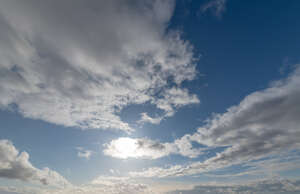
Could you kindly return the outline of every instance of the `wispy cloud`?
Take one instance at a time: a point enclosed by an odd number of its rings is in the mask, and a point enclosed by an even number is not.
[[[210,1],[203,5],[200,9],[201,13],[204,13],[209,11],[214,15],[219,18],[223,18],[222,17],[226,10],[226,6],[227,0],[210,0]]]
[[[81,158],[85,158],[85,159],[89,160],[92,155],[93,153],[94,155],[94,152],[90,150],[88,150],[82,147],[77,147],[78,153],[77,151],[77,156]]]
[[[245,97],[238,105],[231,107],[223,114],[215,114],[211,119],[207,120],[207,124],[199,128],[195,134],[189,135],[185,135],[180,139],[184,139],[188,136],[189,141],[197,142],[209,148],[222,147],[228,147],[225,150],[208,159],[203,162],[196,162],[186,165],[178,165],[167,168],[154,167],[144,171],[131,173],[132,176],[156,177],[175,176],[182,176],[202,173],[230,166],[236,164],[248,163],[254,160],[263,159],[285,153],[289,153],[289,151],[299,149],[300,143],[299,139],[300,133],[300,86],[300,68],[298,67],[288,78],[275,82],[268,88],[264,90],[255,92]]]
[[[152,118],[146,113],[142,113],[141,115],[141,119],[137,122],[142,123],[146,123],[159,124],[164,118],[173,116],[175,113],[176,109],[181,108],[179,107],[185,106],[191,104],[196,104],[200,103],[200,101],[196,95],[189,94],[188,90],[174,87],[166,89],[162,92],[161,93],[161,97],[159,98],[154,98],[152,99],[152,103],[154,104],[160,109],[164,111],[164,114],[160,116]]]

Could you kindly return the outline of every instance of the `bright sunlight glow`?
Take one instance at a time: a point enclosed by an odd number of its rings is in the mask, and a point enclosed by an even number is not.
[[[117,140],[116,140],[115,144],[116,152],[118,152],[119,156],[122,158],[134,157],[137,153],[136,154],[138,146],[137,144],[137,140],[129,138],[121,138]]]

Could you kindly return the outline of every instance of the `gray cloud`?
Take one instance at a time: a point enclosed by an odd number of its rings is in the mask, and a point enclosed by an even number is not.
[[[199,129],[195,134],[183,136],[180,140],[188,137],[189,141],[193,141],[207,147],[207,149],[219,147],[226,147],[228,148],[203,162],[195,162],[184,166],[178,165],[167,169],[156,167],[140,172],[132,172],[131,176],[142,176],[149,177],[156,176],[160,177],[171,176],[181,176],[201,173],[227,167],[236,164],[248,163],[254,160],[277,156],[283,153],[288,153],[292,150],[299,150],[300,142],[300,119],[300,68],[297,68],[288,78],[275,82],[268,88],[264,90],[255,92],[249,95],[242,100],[239,105],[230,107],[224,114],[215,114],[211,119],[207,120],[207,124]]]
[[[47,185],[62,187],[70,186],[70,183],[58,173],[49,169],[50,168],[45,168],[41,170],[36,168],[30,163],[29,159],[29,155],[27,152],[23,152],[19,153],[19,152],[10,141],[6,140],[0,140],[0,177],[3,178],[14,179]]]
[[[172,30],[165,32],[173,13],[174,1],[122,1],[118,0],[106,1],[51,1],[42,3],[36,0],[21,2],[13,0],[1,1],[0,12],[1,39],[0,54],[0,108],[5,109],[15,109],[27,118],[40,119],[53,123],[71,127],[111,129],[116,129],[129,132],[134,130],[117,115],[128,104],[139,104],[150,102],[164,111],[164,115],[171,116],[181,106],[193,103],[199,103],[197,97],[188,93],[180,84],[185,80],[193,80],[196,73],[192,47],[189,43],[180,37],[180,33]],[[172,95],[177,101],[172,103],[165,95],[173,91]],[[170,89],[168,84],[170,80],[175,84],[174,89]],[[180,100],[180,95],[185,97],[184,101]]]

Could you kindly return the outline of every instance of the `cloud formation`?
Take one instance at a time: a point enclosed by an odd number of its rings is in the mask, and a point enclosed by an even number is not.
[[[181,139],[185,139],[188,137],[189,141],[196,142],[208,148],[228,147],[225,150],[208,159],[203,162],[196,162],[186,165],[178,165],[167,168],[154,167],[140,172],[132,172],[131,176],[158,177],[191,175],[211,171],[237,164],[249,163],[251,161],[263,159],[267,160],[271,157],[278,156],[283,153],[288,153],[293,150],[299,150],[300,144],[300,86],[300,68],[298,67],[288,78],[274,82],[270,87],[264,90],[255,92],[245,97],[238,105],[230,107],[224,114],[214,114],[211,118],[207,120],[207,124],[199,128],[196,133],[184,135]]]
[[[126,123],[122,121],[118,114],[123,108],[130,104],[140,104],[149,102],[165,112],[161,117],[173,115],[177,108],[192,103],[200,102],[195,95],[190,94],[181,85],[182,81],[194,79],[196,73],[192,47],[188,42],[182,39],[179,32],[166,29],[173,13],[174,5],[173,0],[161,1],[127,1],[115,0],[103,2],[94,0],[90,1],[51,1],[43,3],[36,0],[30,0],[26,2],[12,1],[1,1],[0,13],[1,39],[0,54],[0,108],[14,110],[29,118],[38,119],[53,123],[70,127],[112,129],[130,132],[134,130]],[[142,122],[158,123],[159,119],[155,121],[143,116]]]
[[[29,155],[27,152],[23,152],[19,153],[19,152],[10,141],[6,140],[0,140],[0,177],[3,178],[20,180],[35,183],[39,183],[45,185],[49,185],[59,187],[63,187],[70,186],[70,183],[63,177],[58,173],[48,168],[40,169],[36,168],[30,163],[29,159]]]

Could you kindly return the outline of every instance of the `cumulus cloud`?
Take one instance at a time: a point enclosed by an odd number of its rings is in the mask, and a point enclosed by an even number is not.
[[[48,168],[40,169],[36,168],[30,163],[29,159],[29,155],[27,152],[23,152],[19,153],[19,152],[10,141],[6,140],[0,140],[0,177],[2,178],[13,179],[43,184],[44,185],[49,185],[59,187],[63,187],[70,186],[70,183],[58,173]]]
[[[272,180],[263,180],[251,183],[236,185],[238,184],[227,185],[223,185],[211,184],[201,185],[197,186],[190,190],[181,190],[168,192],[167,194],[194,194],[198,193],[205,194],[246,194],[250,193],[255,194],[278,194],[282,193],[289,194],[295,194],[300,192],[300,181],[288,180],[279,180],[276,179]]]
[[[185,139],[188,137],[189,141],[194,141],[208,148],[228,147],[225,150],[208,159],[203,162],[196,162],[186,165],[179,165],[169,168],[154,167],[140,172],[132,172],[131,175],[136,176],[144,176],[148,177],[155,176],[161,177],[170,176],[182,176],[206,172],[230,166],[234,164],[240,164],[262,159],[268,160],[268,157],[280,156],[283,153],[288,153],[293,150],[299,150],[300,142],[300,119],[300,68],[298,67],[288,78],[278,81],[272,83],[270,87],[264,90],[255,92],[245,97],[238,105],[230,107],[224,114],[214,114],[211,118],[207,120],[207,124],[199,128],[195,134],[183,136],[180,140]]]
[[[227,0],[212,0],[208,2],[201,7],[200,11],[203,13],[208,11],[212,11],[210,12],[213,13],[216,17],[221,18],[224,13],[226,10],[226,4]]]
[[[77,155],[78,157],[87,159],[88,161],[94,152],[90,150],[85,149],[81,147],[77,147],[78,152]]]
[[[192,158],[196,157],[202,153],[200,149],[193,148],[191,142],[187,138],[178,140],[173,143],[162,143],[150,139],[142,138],[135,138],[122,137],[117,139],[116,139],[107,144],[104,144],[105,149],[103,150],[104,154],[113,157],[123,159],[132,158],[155,159],[167,156],[171,154],[177,154]]]
[[[167,116],[173,115],[177,108],[192,103],[198,103],[198,99],[181,86],[182,81],[194,79],[196,73],[192,47],[189,43],[180,37],[180,33],[173,30],[166,30],[174,9],[174,4],[173,0],[159,1],[123,1],[119,0],[105,1],[57,1],[42,2],[35,0],[23,2],[12,0],[10,1],[1,1],[0,12],[1,39],[0,54],[0,108],[14,110],[29,118],[38,119],[57,124],[72,127],[89,128],[116,129],[128,132],[134,131],[127,123],[121,120],[118,113],[129,104],[139,104],[150,102],[164,111]],[[158,123],[158,120],[144,119],[148,117],[141,117],[144,122]],[[175,86],[172,89],[169,83]]]

